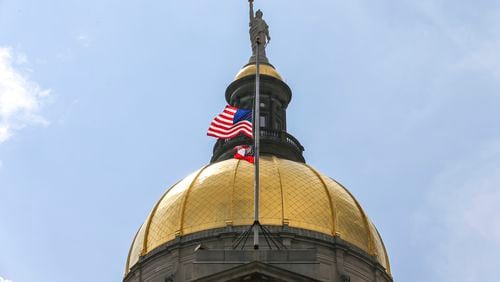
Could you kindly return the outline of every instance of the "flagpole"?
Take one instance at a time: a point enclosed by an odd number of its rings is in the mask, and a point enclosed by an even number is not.
[[[259,220],[259,190],[260,186],[259,175],[260,144],[260,69],[259,54],[260,40],[258,36],[254,39],[256,42],[256,81],[254,113],[254,156],[255,154],[254,163],[255,175],[254,184],[254,222],[253,226],[254,232],[254,249],[259,249],[259,229],[260,225]]]

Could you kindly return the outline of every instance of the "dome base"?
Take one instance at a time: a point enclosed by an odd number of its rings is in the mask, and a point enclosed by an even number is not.
[[[246,281],[259,275],[264,275],[272,281],[349,281],[342,278],[352,281],[367,281],[388,282],[393,281],[376,259],[370,256],[355,246],[339,238],[312,231],[296,228],[273,226],[266,226],[276,238],[282,242],[286,249],[278,250],[272,250],[265,247],[254,251],[250,245],[243,249],[233,249],[232,244],[247,227],[239,227],[229,227],[203,231],[181,237],[160,247],[141,258],[124,279],[125,282],[172,281]]]

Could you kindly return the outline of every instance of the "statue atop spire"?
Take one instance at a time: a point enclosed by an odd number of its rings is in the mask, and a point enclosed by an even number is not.
[[[252,56],[249,61],[249,63],[255,63],[257,58],[256,59],[257,48],[259,48],[259,61],[264,63],[268,63],[268,60],[266,56],[265,49],[271,38],[269,34],[269,27],[266,22],[262,19],[263,14],[261,10],[258,10],[254,15],[253,0],[248,0],[250,7],[250,23],[249,21],[250,30],[249,30],[252,49]]]

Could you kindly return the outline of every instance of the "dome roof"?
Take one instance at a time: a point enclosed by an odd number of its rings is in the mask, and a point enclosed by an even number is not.
[[[260,74],[270,76],[280,80],[283,81],[283,79],[281,76],[273,66],[266,64],[260,64]],[[236,75],[234,80],[237,80],[244,77],[254,75],[256,74],[256,65],[254,64],[249,64],[240,70]]]
[[[260,202],[260,222],[265,225],[275,225],[280,226],[286,224],[291,227],[306,229],[334,236],[338,236],[374,257],[389,273],[390,269],[387,254],[381,238],[374,226],[353,196],[344,187],[334,180],[321,174],[306,164],[263,155],[260,160],[261,193]],[[138,262],[139,257],[147,254],[159,246],[180,236],[200,231],[228,226],[251,225],[253,221],[253,166],[245,161],[232,159],[208,165],[188,176],[174,185],[163,195],[139,230],[130,249],[126,271]]]

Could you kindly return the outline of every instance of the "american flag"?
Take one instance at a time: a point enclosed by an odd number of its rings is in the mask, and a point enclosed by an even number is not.
[[[251,138],[252,138],[252,114],[251,110],[240,109],[229,105],[227,105],[222,113],[215,117],[211,123],[207,133],[208,136],[212,136],[221,139],[228,139],[233,138],[239,134],[243,134]]]

